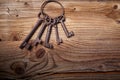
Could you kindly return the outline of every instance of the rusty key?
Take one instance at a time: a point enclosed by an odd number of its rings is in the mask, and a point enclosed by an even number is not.
[[[65,22],[65,17],[63,16],[60,21],[62,27],[68,39],[69,38],[72,36],[74,36],[74,32],[72,31],[70,32],[68,31],[64,22]]]
[[[30,48],[30,45],[28,43],[31,38],[38,28],[41,24],[42,24],[43,20],[44,19],[40,18],[39,19],[34,27],[25,39],[19,47],[19,48],[23,49],[24,47],[29,46]]]
[[[41,44],[42,42],[41,38],[47,26],[48,25],[49,25],[51,21],[50,20],[47,16],[46,16],[43,24],[39,32],[38,33],[38,34],[33,44],[33,46],[37,46],[37,44]]]
[[[50,42],[49,44],[49,42],[52,30],[53,24],[54,26],[55,20],[53,19],[51,19],[51,23],[48,27],[46,36],[44,46],[48,48],[51,48],[52,50],[53,46]]]
[[[54,25],[56,37],[57,44],[60,45],[60,43],[61,43],[64,41],[59,37],[58,26],[59,21],[58,20],[60,19],[56,18],[56,24]]]
[[[42,42],[41,38],[43,33],[44,33],[45,30],[47,25],[45,24],[47,23],[44,23],[39,32],[38,33],[38,34],[33,44],[33,46],[37,46],[37,44],[41,44]]]

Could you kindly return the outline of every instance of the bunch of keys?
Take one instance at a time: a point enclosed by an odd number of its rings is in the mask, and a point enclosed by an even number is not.
[[[20,46],[21,49],[26,48],[27,50],[31,50],[32,48],[33,47],[38,45],[39,44],[40,44],[45,43],[43,44],[44,46],[44,47],[52,49],[53,47],[54,46],[50,43],[49,43],[52,30],[52,28],[55,28],[56,40],[58,45],[63,42],[61,38],[59,36],[58,28],[58,24],[61,24],[62,27],[68,39],[69,38],[72,36],[74,36],[74,35],[73,31],[70,32],[68,31],[64,22],[65,22],[65,12],[64,8],[61,3],[58,3],[60,2],[53,0],[49,0],[51,1],[46,1],[42,4],[41,8],[41,12],[38,14],[38,18],[39,18],[36,24],[32,30],[25,39]],[[51,2],[54,2],[58,4],[62,7],[62,14],[54,18],[50,17],[49,15],[44,12],[44,9],[47,4]],[[38,28],[40,26],[41,26],[40,31],[39,31],[37,36],[35,40],[30,44],[29,42],[32,37]],[[45,39],[44,43],[41,39],[44,32],[47,27],[47,33]]]

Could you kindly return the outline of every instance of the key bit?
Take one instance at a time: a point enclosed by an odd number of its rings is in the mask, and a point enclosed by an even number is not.
[[[31,44],[27,44],[25,47],[25,49],[30,50],[33,48]]]
[[[72,36],[74,36],[74,32],[72,31],[70,32],[68,31],[64,22],[65,22],[65,18],[64,15],[60,21],[62,27],[68,39],[69,38]]]

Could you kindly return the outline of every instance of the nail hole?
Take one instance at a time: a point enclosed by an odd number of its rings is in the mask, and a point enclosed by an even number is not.
[[[73,9],[76,10],[76,8]]]
[[[26,2],[24,2],[24,5],[28,5],[28,3]]]
[[[114,5],[113,8],[113,9],[117,9],[118,7],[118,5]]]
[[[16,15],[17,18],[19,15]]]
[[[36,51],[36,56],[37,58],[41,58],[45,55],[46,51],[42,48],[40,48],[40,49]]]

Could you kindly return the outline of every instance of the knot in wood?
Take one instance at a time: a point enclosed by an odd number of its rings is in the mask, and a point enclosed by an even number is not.
[[[36,53],[36,57],[38,58],[42,58],[45,54],[46,53],[45,49],[41,48],[37,50]]]
[[[25,71],[27,64],[26,63],[21,61],[17,61],[17,62],[12,63],[11,67],[10,65],[11,68],[15,73],[20,75],[25,73]]]
[[[114,5],[113,8],[113,9],[117,9],[118,7],[118,5]]]
[[[24,2],[24,5],[28,5],[28,3],[26,2]]]

